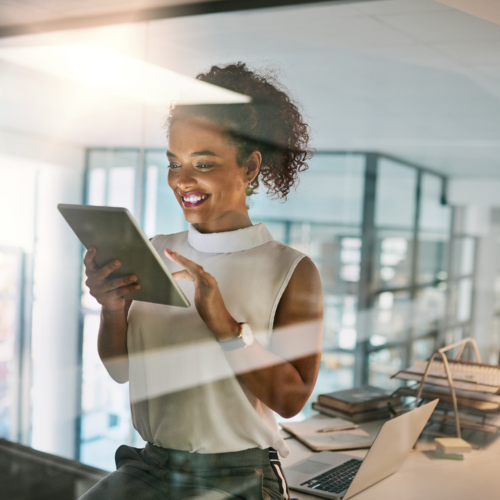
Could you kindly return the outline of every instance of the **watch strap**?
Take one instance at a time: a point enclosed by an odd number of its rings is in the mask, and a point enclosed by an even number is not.
[[[236,337],[236,338],[229,340],[223,341],[219,341],[219,344],[222,350],[227,352],[228,351],[232,351],[237,349],[246,347],[246,345],[244,341],[243,341],[241,337]]]

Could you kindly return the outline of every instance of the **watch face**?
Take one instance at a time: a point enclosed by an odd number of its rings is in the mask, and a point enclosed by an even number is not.
[[[254,342],[254,338],[253,333],[248,323],[244,323],[240,326],[242,326],[241,331],[241,338],[246,345],[252,345]]]

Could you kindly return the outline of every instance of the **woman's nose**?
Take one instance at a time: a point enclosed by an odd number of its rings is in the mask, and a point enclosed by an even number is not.
[[[188,170],[190,169],[181,169],[180,175],[179,176],[177,180],[177,184],[180,190],[186,190],[192,187],[196,184],[196,177]]]

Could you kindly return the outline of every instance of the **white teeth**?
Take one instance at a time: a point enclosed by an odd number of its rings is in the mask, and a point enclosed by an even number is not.
[[[184,202],[192,203],[196,203],[209,197],[208,193],[207,195],[197,196],[195,195],[187,197],[183,197]]]

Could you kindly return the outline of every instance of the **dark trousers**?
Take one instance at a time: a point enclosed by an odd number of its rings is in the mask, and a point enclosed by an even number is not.
[[[289,496],[287,484],[276,451],[270,448],[264,450],[255,448],[237,452],[213,454],[200,454],[162,448],[148,443],[143,450],[123,445],[118,448],[115,459],[117,470],[102,480],[79,499],[84,500],[183,500],[192,499],[215,500],[243,499],[248,500],[289,500]]]

